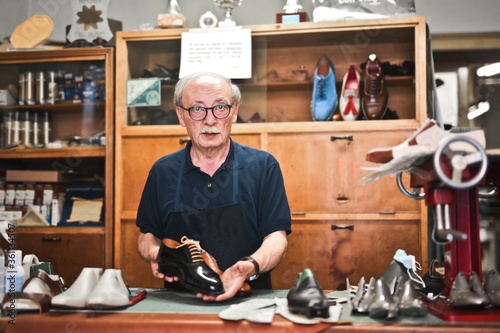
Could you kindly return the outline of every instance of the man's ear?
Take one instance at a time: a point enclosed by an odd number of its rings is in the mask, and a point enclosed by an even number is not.
[[[183,117],[183,110],[178,106],[176,106],[176,113],[179,120],[179,122],[182,127],[186,127]]]
[[[233,106],[233,114],[232,118],[233,116],[233,121],[231,122],[236,123],[237,121],[239,109],[239,104],[237,103],[236,102]]]

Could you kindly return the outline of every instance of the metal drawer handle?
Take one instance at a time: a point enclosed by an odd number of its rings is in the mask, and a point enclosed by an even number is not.
[[[336,201],[337,202],[343,204],[341,203],[345,203],[349,202],[349,198],[345,196],[339,196],[335,199]]]
[[[351,230],[353,231],[354,229],[354,225],[350,224],[352,225],[331,225],[331,230]]]
[[[184,145],[182,144],[187,144],[190,140],[191,139],[179,139],[179,144]]]
[[[42,241],[45,242],[61,242],[62,238],[58,236],[59,237],[52,237],[44,236],[43,238],[42,236]]]
[[[306,212],[297,211],[295,212],[290,213],[294,216],[305,216],[306,214]]]
[[[342,140],[353,141],[353,136],[351,135],[347,136],[331,136],[331,141]]]

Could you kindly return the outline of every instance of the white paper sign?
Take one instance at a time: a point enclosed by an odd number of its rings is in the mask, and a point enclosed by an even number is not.
[[[69,32],[66,38],[71,42],[81,39],[91,42],[97,38],[100,38],[105,41],[109,42],[113,36],[113,34],[109,27],[107,13],[110,0],[72,0],[71,4],[73,12],[72,24]]]
[[[211,29],[198,29],[188,32],[182,33],[181,48],[181,60],[179,78],[195,72],[202,71],[209,71],[218,73],[232,79],[240,79],[251,78],[252,75],[251,60],[252,49],[251,44],[251,30],[238,28],[228,29],[215,28]]]

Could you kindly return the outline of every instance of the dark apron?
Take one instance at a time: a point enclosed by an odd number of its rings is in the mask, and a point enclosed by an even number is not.
[[[164,236],[178,241],[184,236],[200,242],[201,247],[215,258],[220,269],[224,271],[243,257],[250,255],[260,247],[262,240],[256,241],[256,237],[249,237],[258,233],[247,220],[243,204],[237,201],[238,193],[238,175],[237,168],[233,169],[233,203],[229,205],[210,208],[193,212],[182,210],[180,201],[182,185],[182,178],[184,170],[185,159],[183,157],[179,170],[175,201],[175,210],[167,216]],[[272,289],[270,273],[268,272],[260,275],[258,279],[249,283],[253,289]],[[166,282],[165,287],[172,287],[172,285]],[[236,155],[236,148],[234,154]]]

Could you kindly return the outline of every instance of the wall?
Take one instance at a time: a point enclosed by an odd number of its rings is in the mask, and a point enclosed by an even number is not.
[[[415,0],[416,4],[417,14],[427,16],[432,33],[450,33],[500,31],[500,0]],[[10,35],[15,27],[29,17],[36,14],[47,14],[52,17],[55,27],[50,40],[59,41],[65,41],[65,26],[71,24],[71,0],[0,0],[0,38],[2,39]],[[155,26],[158,13],[166,12],[167,0],[111,0],[107,17],[122,21],[124,30],[137,30],[141,24],[148,23]],[[233,11],[233,16],[238,24],[244,25],[267,24],[275,22],[275,14],[282,11],[287,0],[244,0],[241,6]],[[200,16],[208,10],[212,11],[219,19],[223,19],[223,11],[215,5],[212,0],[178,0],[181,9],[188,19],[189,27],[195,28],[199,27],[198,21]],[[311,0],[301,0],[300,3],[311,19],[313,7]]]

